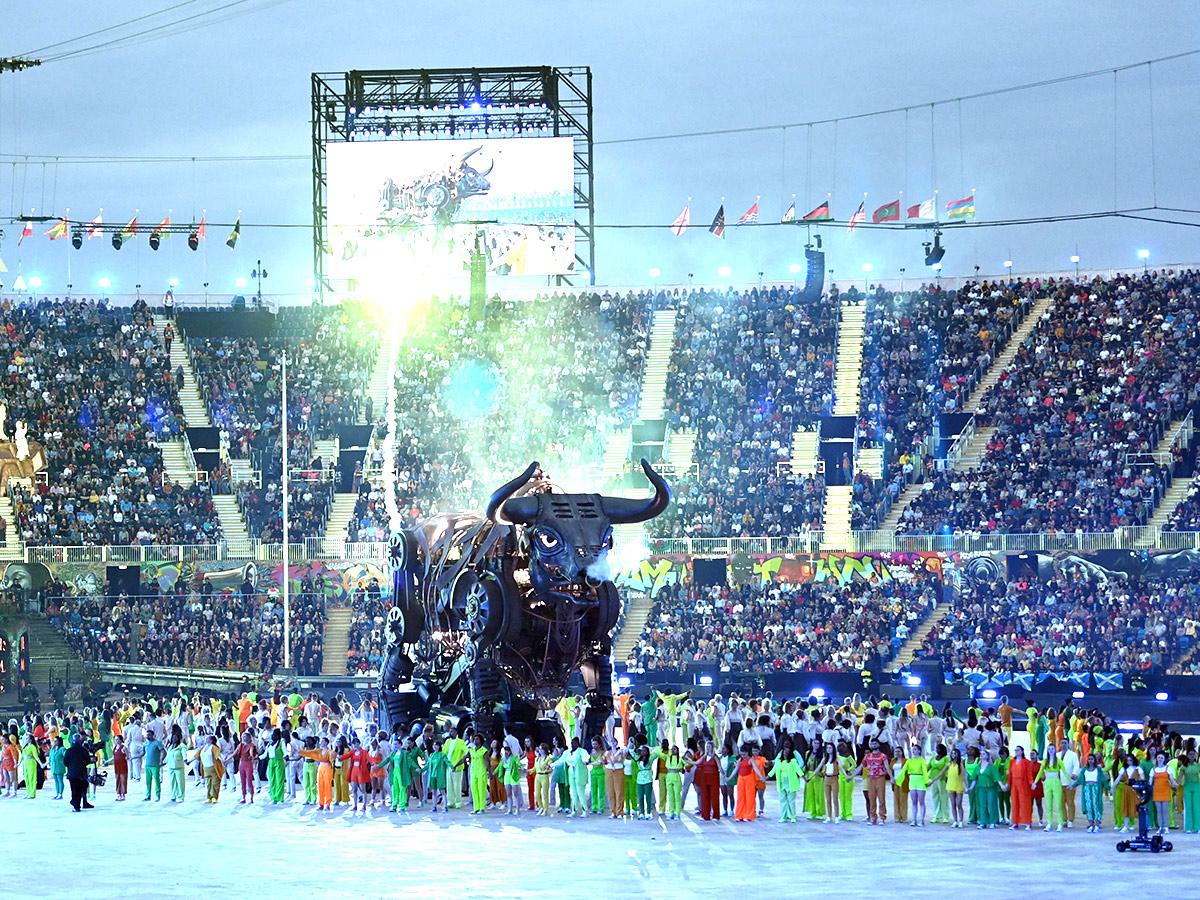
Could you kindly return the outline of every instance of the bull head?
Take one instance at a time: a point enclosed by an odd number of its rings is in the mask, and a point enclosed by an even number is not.
[[[600,584],[611,577],[606,558],[613,545],[613,525],[643,522],[662,514],[671,500],[671,489],[644,458],[640,465],[656,491],[652,497],[642,500],[587,494],[536,493],[518,497],[513,496],[533,478],[539,464],[535,461],[520,475],[495,492],[487,506],[487,517],[495,522],[525,526],[529,544],[531,585],[539,596],[548,600],[568,599],[586,603]]]

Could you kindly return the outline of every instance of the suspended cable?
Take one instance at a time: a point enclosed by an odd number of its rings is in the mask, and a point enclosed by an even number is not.
[[[61,41],[46,45],[20,54],[23,58],[34,58],[46,51],[82,41],[150,19],[201,1],[202,0],[184,0],[184,1],[154,12],[148,13],[123,22]]]

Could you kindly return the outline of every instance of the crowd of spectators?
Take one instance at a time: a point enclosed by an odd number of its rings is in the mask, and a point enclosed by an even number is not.
[[[631,423],[647,346],[652,296],[645,294],[554,293],[526,301],[491,300],[481,321],[474,321],[463,299],[433,300],[414,311],[397,360],[395,457],[397,501],[407,521],[446,508],[480,509],[492,491],[536,458],[551,477],[568,489],[598,491],[594,470],[602,458],[607,436]],[[348,531],[352,539],[366,539],[386,528],[384,505],[378,498],[361,502]],[[379,480],[359,488],[364,499],[380,489]]]
[[[717,664],[721,671],[823,671],[840,672],[877,671],[884,666],[937,604],[942,586],[932,577],[919,576],[910,581],[831,583],[774,583],[742,587],[712,586],[691,590],[673,585],[661,589],[640,640],[625,663],[631,672],[679,671],[694,663]]]
[[[360,585],[351,595],[352,622],[349,638],[346,675],[359,675],[378,673],[385,642],[383,627],[391,603],[383,598],[380,586],[374,579],[365,587]]]
[[[745,291],[693,291],[670,298],[679,315],[667,386],[667,411],[672,428],[696,430],[696,473],[674,479],[675,503],[655,524],[655,532],[688,536],[797,535],[819,527],[824,494],[824,477],[792,476],[789,464],[794,431],[812,428],[833,404],[832,382],[837,310],[836,300],[802,304],[796,291],[787,287]]]
[[[283,662],[283,608],[276,591],[266,592],[247,581],[239,587],[217,590],[207,578],[188,583],[182,578],[166,591],[154,583],[143,583],[138,594],[108,593],[102,596],[48,596],[46,614],[83,660],[106,662],[273,673]],[[290,599],[292,662],[300,675],[320,674],[324,628],[323,600],[316,593],[302,590]]]
[[[1166,472],[1149,456],[1173,419],[1180,418],[1200,397],[1200,312],[1195,301],[1200,273],[1128,275],[1076,284],[1069,281],[1046,285],[1055,299],[1013,361],[983,400],[983,418],[997,427],[978,469],[933,473],[926,489],[904,511],[899,530],[916,533],[965,532],[1096,532],[1145,523],[1162,493]]]
[[[1191,480],[1189,493],[1177,506],[1164,526],[1164,531],[1191,532],[1200,531],[1200,470],[1198,470]]]
[[[998,673],[1003,672],[1061,673],[1082,672],[1162,674],[1195,646],[1200,619],[1200,588],[1193,579],[1159,581],[1104,578],[1072,571],[1042,582],[983,581],[964,585],[945,618],[936,624],[924,642],[920,655],[940,660],[947,671]]]
[[[281,357],[287,352],[289,466],[298,472],[313,468],[315,440],[335,437],[338,427],[374,417],[367,386],[379,343],[378,311],[366,304],[346,303],[332,307],[317,306],[281,312],[273,332],[267,337],[192,338],[189,342],[192,364],[214,426],[220,429],[220,441],[233,458],[249,458],[267,486],[280,480],[281,374]],[[248,515],[263,528],[272,528],[281,511],[264,502],[268,491],[234,486]],[[251,528],[251,537],[266,539],[261,528]]]
[[[297,480],[289,483],[289,541],[295,542],[307,537],[323,535],[333,498],[333,481],[311,472],[311,477],[300,476]],[[249,533],[266,544],[277,544],[283,542],[282,489],[278,482],[270,482],[264,490],[249,482],[241,485],[238,491],[239,504],[245,517]]]
[[[967,284],[957,291],[945,291],[931,284],[911,292],[892,293],[880,289],[868,297],[861,382],[862,417],[858,425],[860,446],[883,447],[883,474],[880,479],[856,478],[852,509],[852,528],[870,530],[878,527],[904,486],[922,473],[918,463],[937,416],[962,412],[970,394],[993,361],[997,349],[1026,314],[1041,290],[1041,284],[1030,281],[1004,284],[984,282]]]
[[[0,305],[0,353],[5,361],[0,390],[5,438],[40,445],[46,461],[45,478],[30,492],[15,492],[16,536],[31,544],[207,543],[221,539],[204,489],[182,490],[165,479],[159,441],[177,439],[182,431],[175,376],[147,305],[139,300],[132,308],[112,309],[105,302],[82,299],[46,299]]]

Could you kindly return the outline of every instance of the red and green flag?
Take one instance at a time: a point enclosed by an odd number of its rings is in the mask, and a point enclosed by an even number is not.
[[[234,249],[240,237],[240,215],[235,222],[232,232],[226,242],[230,249]]]
[[[877,224],[882,222],[897,221],[900,219],[900,201],[897,199],[876,209],[873,215],[872,221]]]
[[[826,201],[804,216],[802,221],[826,221],[832,219],[829,202]]]
[[[156,237],[161,237],[165,235],[169,236],[169,232],[166,230],[170,224],[170,217],[168,216],[154,228],[152,235]]]
[[[59,238],[67,236],[69,228],[68,222],[66,218],[62,218],[50,229],[43,233],[53,241]]]
[[[115,240],[118,250],[126,242],[137,235],[138,231],[138,223],[136,215],[116,236]]]

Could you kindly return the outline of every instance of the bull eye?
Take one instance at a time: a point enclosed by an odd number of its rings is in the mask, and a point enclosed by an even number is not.
[[[554,551],[559,549],[561,545],[561,541],[555,536],[545,531],[540,531],[536,537],[537,541],[540,548],[546,551]]]

